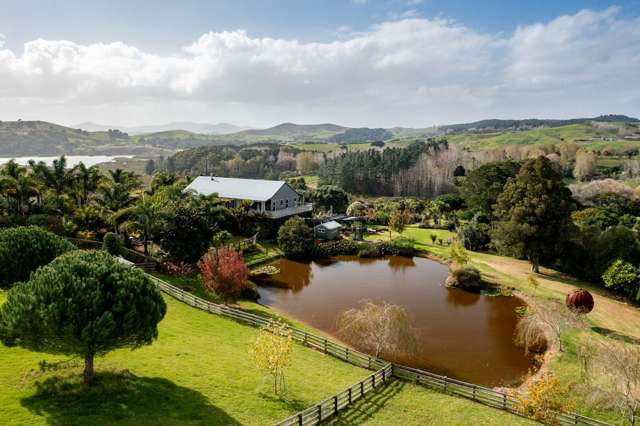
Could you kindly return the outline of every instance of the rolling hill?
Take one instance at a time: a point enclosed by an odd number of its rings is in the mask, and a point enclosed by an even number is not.
[[[169,155],[177,151],[204,146],[257,143],[288,143],[305,148],[314,146],[315,150],[324,152],[337,149],[346,144],[359,149],[368,149],[370,142],[384,141],[391,146],[397,146],[418,139],[426,139],[432,137],[446,137],[451,143],[457,143],[474,150],[494,149],[508,145],[579,143],[591,147],[626,144],[640,141],[640,120],[624,116],[609,115],[589,119],[585,118],[566,120],[484,120],[479,122],[417,129],[396,127],[388,129],[378,128],[351,128],[329,123],[321,124],[305,124],[283,123],[267,129],[252,129],[226,134],[210,134],[182,129],[164,130],[137,134],[97,127],[97,131],[89,131],[78,128],[72,128],[42,121],[0,121],[0,157],[35,156],[68,154],[83,155],[137,155],[146,156]],[[168,127],[178,126],[186,123],[173,123]],[[326,145],[328,149],[319,149]]]

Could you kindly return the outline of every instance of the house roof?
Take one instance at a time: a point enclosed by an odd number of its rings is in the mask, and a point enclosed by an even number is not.
[[[207,196],[216,193],[222,198],[227,198],[258,201],[266,201],[272,198],[287,182],[281,181],[217,177],[209,176],[199,176],[190,183],[185,190],[194,190],[196,193]]]
[[[342,227],[342,225],[335,221],[330,221],[328,222],[327,222],[317,225],[317,227],[322,227],[328,230],[333,230],[338,229]]]

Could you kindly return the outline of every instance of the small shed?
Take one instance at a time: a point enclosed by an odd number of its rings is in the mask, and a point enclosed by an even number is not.
[[[342,228],[341,224],[333,220],[314,226],[314,233],[315,237],[319,239],[330,240],[334,239],[340,236],[340,232]]]

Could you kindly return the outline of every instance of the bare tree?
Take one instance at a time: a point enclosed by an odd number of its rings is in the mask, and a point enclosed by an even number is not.
[[[557,301],[548,301],[543,303],[537,303],[531,306],[528,311],[520,320],[516,328],[516,343],[520,346],[524,347],[526,353],[531,352],[543,352],[551,344],[555,343],[559,351],[563,352],[562,338],[562,333],[571,328],[583,328],[584,322],[579,314],[568,309],[561,303]]]
[[[383,353],[391,354],[410,353],[414,351],[416,346],[415,332],[411,326],[407,312],[403,307],[385,302],[377,304],[369,300],[363,300],[360,308],[353,308],[345,311],[338,317],[338,326],[339,334],[346,340],[372,354],[377,358]]]
[[[637,424],[640,417],[640,346],[626,343],[612,341],[605,338],[594,345],[595,349],[590,352],[590,357],[586,361],[589,365],[587,370],[589,378],[588,382],[594,391],[601,395],[606,395],[610,404],[614,405],[622,416],[628,420],[631,425]]]
[[[584,181],[589,179],[595,174],[596,170],[596,166],[597,158],[596,154],[590,151],[583,150],[579,150],[576,155],[576,161],[574,169],[574,177],[580,181]]]

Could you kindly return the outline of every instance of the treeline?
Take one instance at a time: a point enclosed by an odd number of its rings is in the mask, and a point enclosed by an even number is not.
[[[351,193],[375,196],[432,196],[444,191],[448,183],[452,183],[455,171],[461,164],[460,149],[450,146],[446,140],[415,141],[405,148],[387,148],[383,150],[354,151],[343,153],[335,158],[329,158],[320,166],[319,175],[322,181],[339,186]]]
[[[160,159],[150,160],[146,169],[146,174],[153,174],[157,169],[169,173],[176,173],[194,176],[199,175],[212,175],[228,177],[263,179],[274,179],[287,178],[300,172],[305,173],[311,173],[315,171],[322,160],[322,155],[309,152],[304,152],[293,147],[276,144],[258,144],[245,147],[230,145],[207,147],[201,147],[180,152],[166,159]]]

